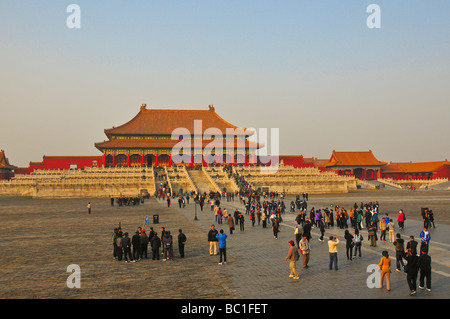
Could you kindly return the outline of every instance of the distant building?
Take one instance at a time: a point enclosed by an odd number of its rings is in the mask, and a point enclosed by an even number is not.
[[[247,139],[255,133],[238,127],[227,122],[216,113],[214,108],[211,104],[208,110],[179,110],[147,109],[145,104],[140,107],[140,112],[131,120],[120,126],[103,130],[109,140],[95,144],[95,147],[103,153],[102,165],[106,167],[163,166],[173,164],[172,149],[183,140],[189,144],[190,159],[176,164],[184,164],[189,165],[207,163],[214,163],[218,164],[225,163],[239,163],[246,164],[250,162],[256,163],[255,150],[262,146]],[[215,147],[211,152],[211,158],[206,158],[203,151],[208,145],[212,148],[211,144],[213,140],[205,136],[206,133],[214,135],[220,130],[222,142],[216,141],[222,150],[220,154]],[[172,138],[176,128],[180,135]],[[228,132],[235,132],[234,135],[229,136]]]
[[[0,180],[7,180],[11,179],[14,175],[14,170],[18,167],[9,164],[8,158],[6,158],[4,150],[1,150],[0,153]]]
[[[344,176],[352,176],[364,180],[375,180],[379,177],[381,177],[381,168],[387,163],[378,160],[373,154],[371,150],[367,151],[355,151],[351,152],[345,151],[337,151],[333,150],[332,154],[328,162],[324,163],[319,166],[328,170],[335,171],[337,175]]]
[[[390,163],[382,167],[382,178],[391,178],[395,180],[405,180],[422,179],[429,180],[437,178],[450,178],[450,162],[447,160],[443,161],[430,162],[404,163]]]

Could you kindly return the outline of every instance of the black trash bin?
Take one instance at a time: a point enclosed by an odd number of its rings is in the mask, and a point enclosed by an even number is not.
[[[158,224],[159,222],[159,215],[153,215],[153,224]]]

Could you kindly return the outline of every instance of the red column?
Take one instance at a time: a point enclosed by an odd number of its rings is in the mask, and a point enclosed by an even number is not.
[[[141,166],[144,166],[144,154],[142,154],[141,157]]]
[[[367,172],[366,168],[364,168],[363,173],[363,180],[367,180]]]
[[[194,155],[192,152],[191,155],[190,163],[189,163],[192,168],[193,166],[194,159]]]
[[[172,158],[172,154],[170,154],[169,161],[169,165],[171,168],[173,163]]]
[[[106,165],[106,156],[104,153],[102,156],[102,167],[105,167]]]
[[[127,167],[130,167],[130,156],[131,155],[127,154]]]
[[[115,163],[116,165],[115,160],[115,154],[113,154],[113,168],[115,168]]]
[[[156,154],[155,157],[155,161],[154,166],[158,166],[158,154]]]

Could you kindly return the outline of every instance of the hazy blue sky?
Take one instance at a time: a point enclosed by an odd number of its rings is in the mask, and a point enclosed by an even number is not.
[[[137,114],[143,102],[150,108],[206,109],[213,103],[218,114],[231,123],[244,127],[280,128],[280,153],[287,155],[302,154],[306,157],[329,158],[333,149],[343,151],[372,150],[381,161],[429,161],[450,159],[450,1],[379,1],[333,0],[325,1],[275,0],[181,1],[12,1],[0,0],[0,145],[14,165],[27,166],[30,161],[40,161],[43,155],[98,155],[93,143],[106,139],[103,130],[126,122]],[[381,29],[368,29],[366,7],[373,2],[381,7]],[[72,3],[81,6],[81,29],[68,29],[66,7]]]

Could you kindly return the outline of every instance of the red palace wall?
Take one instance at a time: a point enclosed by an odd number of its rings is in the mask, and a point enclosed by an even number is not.
[[[95,160],[97,163],[97,167],[102,167],[102,156],[44,156],[43,161],[41,162],[30,162],[30,173],[37,169],[43,169],[47,170],[56,169],[70,169],[71,167],[76,168],[82,168],[95,166]]]

